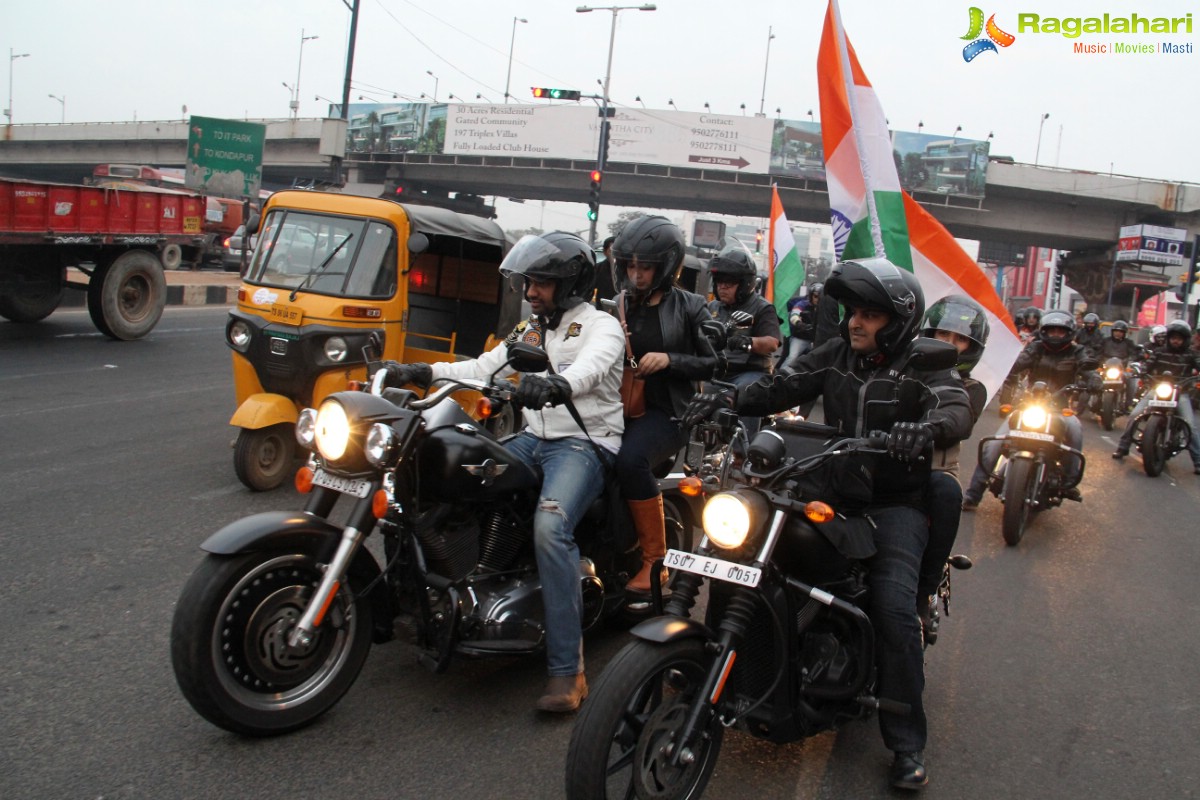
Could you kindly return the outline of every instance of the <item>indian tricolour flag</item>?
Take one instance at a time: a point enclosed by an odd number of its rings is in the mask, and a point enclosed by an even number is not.
[[[772,302],[781,321],[786,325],[788,317],[786,306],[788,301],[804,282],[805,272],[796,247],[795,240],[785,215],[776,185],[772,185],[772,197],[770,213],[769,248],[772,260],[768,278],[767,299]]]
[[[923,289],[927,306],[951,293],[970,296],[984,308],[992,328],[983,359],[971,375],[986,386],[989,398],[997,392],[1022,346],[1011,318],[983,272],[939,222],[900,188],[885,113],[843,30],[837,0],[830,0],[819,49],[818,74],[822,133],[835,248],[839,260],[885,256],[896,265],[914,271]]]

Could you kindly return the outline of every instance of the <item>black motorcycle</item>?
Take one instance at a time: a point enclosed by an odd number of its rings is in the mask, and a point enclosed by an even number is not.
[[[1126,413],[1126,378],[1124,362],[1116,356],[1108,358],[1097,371],[1089,396],[1089,410],[1098,417],[1101,425],[1105,431],[1113,430],[1116,417]]]
[[[990,477],[989,488],[1003,503],[1002,532],[1006,544],[1014,546],[1019,543],[1034,513],[1060,505],[1064,498],[1064,492],[1078,484],[1067,482],[1065,475],[1066,459],[1074,456],[1080,459],[1080,476],[1086,463],[1082,452],[1065,445],[1065,424],[1060,405],[1070,408],[1069,399],[1082,389],[1075,383],[1052,393],[1045,382],[1037,381],[1023,396],[1018,407],[1002,406],[1008,414],[1009,434],[988,436],[980,440],[978,458],[982,464],[985,460],[984,448],[989,442],[1000,441],[1003,459]]]
[[[832,428],[803,421],[775,419],[773,427],[757,433],[743,459],[727,458],[712,462],[716,471],[703,476],[704,484],[719,489],[707,499],[703,515],[705,536],[694,550],[669,549],[664,563],[679,571],[663,616],[641,623],[632,630],[635,639],[613,658],[595,685],[573,728],[566,763],[566,796],[571,800],[648,797],[678,800],[700,797],[716,764],[726,727],[736,726],[753,736],[779,743],[800,740],[881,709],[900,714],[909,712],[908,705],[876,697],[875,632],[866,612],[869,594],[866,562],[873,524],[869,517],[840,513],[825,501],[835,495],[865,501],[873,488],[864,472],[864,457],[883,453],[886,437],[843,438]],[[690,617],[703,584],[709,583],[704,622]],[[734,411],[719,411],[714,426],[727,432],[738,428]],[[949,564],[937,593],[947,613],[950,593]],[[949,563],[965,569],[971,561],[956,555]]]
[[[543,602],[532,545],[532,523],[541,482],[535,471],[516,459],[450,397],[463,388],[482,393],[485,417],[511,403],[515,384],[502,380],[437,382],[424,399],[407,390],[386,387],[387,370],[376,370],[369,391],[339,391],[300,415],[296,438],[313,453],[297,477],[297,487],[310,495],[303,512],[263,512],[225,526],[202,545],[207,554],[182,591],[171,630],[172,664],[181,691],[197,712],[216,725],[239,734],[274,735],[303,727],[334,705],[357,679],[372,643],[389,641],[399,617],[414,629],[420,662],[435,673],[447,669],[453,657],[537,653],[544,647]],[[618,614],[637,620],[650,615],[650,602],[628,602],[623,587],[642,562],[628,511],[612,480],[577,528],[585,631]],[[686,499],[669,483],[663,487],[669,547],[689,548],[694,515]],[[508,365],[521,372],[543,372],[548,359],[542,350],[521,343],[510,345]],[[374,530],[381,532],[386,563],[381,567],[363,543]],[[345,524],[335,524],[330,517],[339,498],[350,503]]]
[[[1185,392],[1196,383],[1197,377],[1179,379],[1167,372],[1149,379],[1150,396],[1145,410],[1134,421],[1134,441],[1142,456],[1143,468],[1147,476],[1157,477],[1171,458],[1188,448],[1192,433],[1191,426],[1177,413],[1180,391]]]

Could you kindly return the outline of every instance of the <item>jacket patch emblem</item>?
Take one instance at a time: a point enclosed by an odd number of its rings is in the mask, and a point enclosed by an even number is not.
[[[541,328],[532,320],[522,320],[505,339],[506,344],[512,344],[519,341],[541,348],[543,338]]]
[[[580,336],[582,329],[582,325],[578,322],[572,322],[569,326],[564,336],[565,339]]]

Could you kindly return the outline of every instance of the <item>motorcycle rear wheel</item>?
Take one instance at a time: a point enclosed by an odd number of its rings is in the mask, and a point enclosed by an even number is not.
[[[1106,392],[1102,395],[1100,416],[1102,426],[1105,431],[1113,431],[1115,414],[1115,395],[1111,392]]]
[[[1167,418],[1161,415],[1153,415],[1147,421],[1144,428],[1140,447],[1142,455],[1144,472],[1150,477],[1157,477],[1164,469],[1167,459],[1167,439],[1168,431]]]
[[[1015,546],[1020,542],[1031,515],[1036,487],[1034,462],[1026,458],[1018,458],[1008,463],[1004,488],[1004,501],[1002,523],[1002,534],[1007,545]]]
[[[690,639],[659,644],[640,640],[630,643],[609,663],[585,704],[573,729],[566,761],[566,797],[570,800],[602,800],[646,796],[671,800],[687,800],[700,797],[713,771],[721,746],[724,728],[716,718],[693,748],[694,760],[677,766],[669,763],[682,724],[700,692],[711,663],[700,640]]]
[[[200,715],[221,728],[244,735],[263,736],[286,733],[309,724],[339,701],[357,678],[372,644],[372,610],[368,599],[351,595],[367,584],[354,570],[337,592],[309,647],[291,648],[285,642],[323,574],[311,553],[275,550],[229,556],[207,555],[184,587],[176,608],[171,633],[171,656],[176,679],[185,698]]]

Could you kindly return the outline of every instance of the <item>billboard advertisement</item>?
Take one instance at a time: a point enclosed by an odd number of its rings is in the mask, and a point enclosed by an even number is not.
[[[597,106],[572,103],[542,105],[477,103],[437,104],[403,102],[388,104],[365,103],[350,105],[347,153],[406,152],[592,160],[598,156],[601,118]],[[796,177],[823,181],[826,175],[819,123],[751,116],[613,107],[611,111],[608,161]],[[893,149],[902,187],[908,190],[973,198],[983,198],[990,142],[948,136],[898,131],[893,133]]]
[[[1120,227],[1115,261],[1149,265],[1183,266],[1186,258],[1190,258],[1186,230],[1145,224]]]

